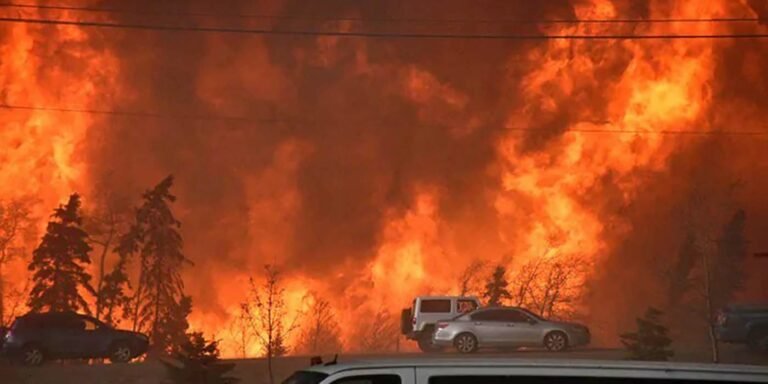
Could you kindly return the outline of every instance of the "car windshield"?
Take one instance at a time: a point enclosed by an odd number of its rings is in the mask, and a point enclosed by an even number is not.
[[[14,372],[22,365],[51,365],[54,378],[74,361],[90,375],[102,368],[157,376],[141,380],[160,383],[170,375],[161,359],[183,363],[192,357],[236,367],[221,375],[273,384],[300,370],[331,372],[330,366],[308,368],[310,361],[353,360],[359,357],[421,359],[492,357],[550,361],[594,360],[716,364],[768,365],[768,0],[382,0],[374,1],[228,0],[0,0],[0,328],[11,336],[0,352]]]

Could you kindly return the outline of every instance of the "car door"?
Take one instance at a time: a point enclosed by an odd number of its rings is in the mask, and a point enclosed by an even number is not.
[[[45,343],[47,351],[51,354],[57,357],[68,358],[79,357],[80,346],[77,341],[80,332],[84,325],[78,318],[77,315],[65,313],[50,314],[45,320]]]
[[[505,326],[503,334],[501,338],[504,343],[513,346],[520,346],[536,344],[540,344],[539,329],[531,318],[526,314],[516,309],[504,309],[502,316]]]
[[[503,319],[503,310],[499,309],[488,309],[474,313],[470,316],[473,332],[478,339],[481,345],[497,345],[504,342],[504,340],[506,329],[506,325]]]
[[[84,323],[84,327],[78,331],[72,341],[77,343],[79,347],[79,357],[88,358],[104,357],[107,353],[108,345],[110,341],[109,336],[109,328],[93,318],[86,316],[80,316],[80,320]]]

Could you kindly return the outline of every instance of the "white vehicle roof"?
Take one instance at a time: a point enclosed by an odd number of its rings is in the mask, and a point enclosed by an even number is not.
[[[446,295],[442,295],[434,296],[431,295],[427,296],[417,296],[416,299],[423,299],[421,300],[428,299],[426,300],[435,299],[472,299],[476,300],[479,299],[475,296],[466,296]]]
[[[340,372],[365,369],[412,368],[441,368],[453,375],[461,374],[472,375],[472,368],[502,368],[505,374],[516,374],[528,376],[570,376],[687,379],[714,379],[759,382],[768,382],[768,367],[744,365],[663,362],[579,360],[535,359],[494,358],[400,358],[370,359],[351,361],[342,361],[336,364],[312,366],[302,370],[324,373],[330,375]]]

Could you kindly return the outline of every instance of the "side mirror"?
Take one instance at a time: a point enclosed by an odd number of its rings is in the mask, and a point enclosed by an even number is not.
[[[534,319],[530,318],[529,317],[528,322],[530,325],[534,325],[538,323],[539,322]]]

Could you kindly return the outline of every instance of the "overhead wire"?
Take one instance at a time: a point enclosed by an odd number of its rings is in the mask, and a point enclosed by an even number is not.
[[[223,121],[249,123],[275,123],[304,124],[308,122],[293,119],[277,118],[258,118],[231,116],[211,115],[175,115],[152,112],[103,110],[86,109],[6,104],[0,104],[0,109],[70,113],[78,113],[127,117],[152,118],[163,119]],[[622,134],[651,134],[674,135],[691,135],[750,136],[768,136],[768,129],[763,131],[697,131],[675,130],[638,130],[571,128],[562,132]],[[539,131],[535,128],[512,128],[506,127],[506,131],[533,132]],[[600,122],[601,125],[611,124],[610,120]]]
[[[611,24],[622,23],[626,24],[667,23],[731,23],[762,22],[768,20],[754,17],[724,17],[702,18],[646,18],[586,19],[442,19],[374,17],[350,17],[303,15],[236,14],[228,13],[217,13],[185,11],[142,10],[138,9],[71,6],[65,5],[35,4],[8,2],[0,2],[0,7],[7,8],[68,11],[99,13],[130,14],[152,16],[176,16],[251,19],[298,20],[374,22],[401,22],[408,23],[412,22],[431,23],[477,23],[484,24],[503,23],[526,24]]]
[[[72,26],[123,29],[165,31],[172,32],[194,32],[248,34],[257,35],[312,36],[414,39],[453,39],[476,40],[548,40],[555,39],[578,40],[644,40],[703,39],[761,39],[768,38],[768,33],[716,34],[644,34],[640,35],[626,34],[603,34],[599,35],[561,34],[476,34],[442,33],[392,32],[346,31],[296,30],[291,30],[258,28],[254,29],[226,27],[207,27],[195,26],[124,23],[114,23],[94,21],[82,21],[29,18],[0,17],[0,22],[51,25],[65,25]]]

